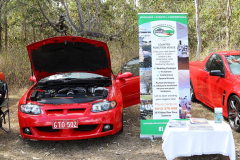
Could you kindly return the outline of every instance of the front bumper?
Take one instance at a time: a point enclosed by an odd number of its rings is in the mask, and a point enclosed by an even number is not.
[[[50,140],[55,141],[64,140],[68,140],[87,139],[100,137],[110,135],[117,133],[121,129],[122,125],[122,108],[120,103],[118,106],[111,110],[102,112],[94,113],[91,112],[91,106],[85,107],[80,106],[82,105],[76,106],[65,106],[61,107],[62,105],[56,107],[56,106],[41,107],[41,111],[42,111],[40,115],[32,115],[23,113],[19,111],[18,112],[19,123],[21,136],[24,138],[40,140]],[[52,129],[52,120],[56,120],[56,119],[60,120],[65,119],[78,119],[78,129]],[[106,131],[103,130],[103,125],[108,124],[112,126],[110,130]],[[26,128],[30,128],[31,134],[27,134],[22,131]]]

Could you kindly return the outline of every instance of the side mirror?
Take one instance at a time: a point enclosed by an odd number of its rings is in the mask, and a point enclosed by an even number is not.
[[[5,81],[5,77],[4,73],[0,72],[0,79],[3,81]]]
[[[224,77],[224,74],[219,70],[211,70],[209,74],[211,76],[217,76]]]
[[[126,73],[120,74],[117,76],[117,79],[121,80],[122,79],[133,77],[133,73],[129,72],[124,72]]]
[[[29,79],[30,81],[35,82],[36,82],[36,77],[35,76],[31,76]]]

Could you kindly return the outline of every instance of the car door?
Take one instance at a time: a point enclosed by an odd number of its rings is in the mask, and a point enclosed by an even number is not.
[[[219,70],[221,71],[223,75],[222,77],[218,76],[213,76],[209,75],[208,88],[210,93],[209,95],[211,106],[216,107],[222,107],[223,105],[223,98],[225,93],[224,88],[226,88],[227,87],[225,81],[225,69],[224,64],[222,59],[219,54],[214,54],[212,60],[210,68],[210,71],[215,70]]]
[[[140,94],[139,69],[139,57],[137,57],[130,60],[130,61],[125,64],[118,74],[116,78],[116,82],[118,85],[122,93],[123,101],[123,108],[124,108],[140,103]],[[130,74],[131,73],[133,74]]]
[[[211,94],[209,89],[208,86],[210,67],[212,60],[213,56],[210,56],[204,67],[204,69],[201,69],[199,75],[199,82],[196,87],[199,93],[200,93],[199,96],[199,100],[205,102],[205,103],[209,103],[210,102],[209,98],[209,94]]]

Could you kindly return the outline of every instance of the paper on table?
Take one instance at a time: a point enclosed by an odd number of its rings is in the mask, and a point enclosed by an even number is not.
[[[212,125],[208,124],[189,124],[188,126],[189,130],[213,130],[214,129]]]
[[[181,128],[185,128],[187,126],[185,121],[169,120],[168,124],[169,122],[169,127],[174,127],[179,128],[177,127]]]
[[[204,118],[190,118],[190,122],[193,124],[208,124],[207,120]]]

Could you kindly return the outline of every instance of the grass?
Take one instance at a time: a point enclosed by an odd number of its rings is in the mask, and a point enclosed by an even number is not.
[[[5,75],[5,80],[8,84],[9,92],[14,91],[15,91],[15,89],[21,88],[28,87],[32,85],[32,82],[29,81],[29,77],[31,76],[31,67],[29,59],[27,50],[26,49],[26,43],[19,43],[11,41],[10,45],[7,50],[3,49],[1,50],[0,59],[0,72],[3,72]],[[138,41],[124,42],[123,46],[121,42],[115,41],[110,41],[106,42],[108,45],[111,58],[111,62],[112,70],[114,74],[117,74],[124,64],[133,58],[138,56],[139,55],[138,48]]]
[[[201,50],[202,50],[200,54],[200,59],[198,60],[196,57],[196,50],[192,51],[194,50],[190,50],[190,62],[194,61],[201,61],[205,59],[208,55],[214,52],[225,51],[232,50],[236,50],[236,47],[234,46],[230,46],[230,47],[228,50],[227,47],[223,46],[219,46],[219,44],[217,42],[213,41],[214,42],[209,42],[210,44],[209,46],[205,48],[202,46]]]
[[[140,97],[141,99],[150,100],[152,99],[152,95],[141,95]]]

